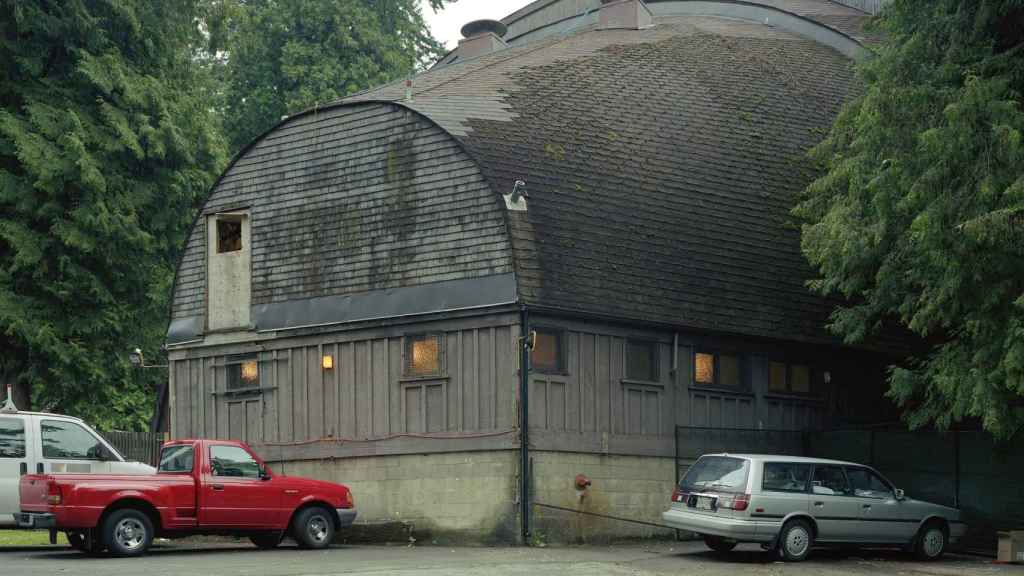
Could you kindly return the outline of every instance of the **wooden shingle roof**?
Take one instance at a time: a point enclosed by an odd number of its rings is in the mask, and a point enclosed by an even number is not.
[[[805,151],[819,140],[845,101],[857,90],[852,60],[826,45],[762,23],[714,17],[657,17],[655,27],[642,30],[597,30],[592,27],[546,38],[424,73],[414,79],[409,100],[405,81],[354,96],[344,102],[393,101],[424,114],[457,138],[480,166],[495,195],[509,193],[516,178],[528,182],[529,211],[507,213],[519,296],[525,304],[741,334],[811,341],[830,340],[823,327],[832,305],[804,287],[812,273],[799,251],[799,233],[788,216],[796,195],[810,180]],[[827,3],[799,0],[806,5]]]

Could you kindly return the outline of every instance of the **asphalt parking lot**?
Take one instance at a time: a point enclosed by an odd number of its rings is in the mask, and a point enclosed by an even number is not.
[[[146,557],[130,559],[91,557],[65,547],[0,549],[0,575],[85,575],[126,574],[202,576],[263,574],[268,575],[372,575],[538,576],[555,575],[578,576],[612,575],[647,576],[678,574],[709,576],[770,575],[832,575],[869,574],[965,576],[1024,574],[1024,566],[994,565],[991,559],[967,556],[949,556],[936,563],[913,562],[908,556],[892,551],[820,551],[801,564],[782,564],[756,547],[741,547],[726,557],[708,552],[701,543],[692,542],[600,547],[491,548],[424,546],[337,546],[325,551],[304,551],[288,545],[274,551],[259,551],[245,544],[202,544],[183,542],[158,546]]]

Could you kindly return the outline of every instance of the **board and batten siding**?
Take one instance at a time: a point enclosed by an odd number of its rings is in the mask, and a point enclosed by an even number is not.
[[[510,431],[516,427],[515,405],[517,378],[515,340],[518,336],[518,324],[504,320],[489,322],[481,320],[381,329],[370,332],[339,333],[317,338],[271,340],[259,346],[237,346],[220,353],[199,349],[172,359],[172,437],[239,439],[254,445],[269,443],[302,443],[331,440],[341,446],[347,441],[385,440],[396,436],[467,432]],[[442,334],[444,357],[442,373],[438,376],[411,378],[403,373],[405,336],[424,332]],[[233,395],[226,390],[226,364],[231,354],[256,353],[259,364],[261,391]],[[333,369],[322,368],[323,355],[333,356]]]
[[[364,103],[327,108],[291,118],[247,148],[220,178],[202,212],[206,216],[239,209],[247,210],[251,223],[252,306],[256,307],[322,297],[338,297],[367,292],[512,273],[510,246],[500,197],[493,193],[473,160],[450,135],[415,112],[391,103]],[[189,320],[192,326],[203,326],[208,304],[205,218],[199,218],[189,237],[176,277],[171,322]],[[210,278],[211,290],[216,288],[216,278]]]
[[[643,334],[640,339],[657,341],[658,382],[640,382],[627,379],[625,369],[627,332],[590,323],[587,329],[572,329],[564,331],[565,369],[557,373],[532,372],[529,407],[532,444],[536,449],[640,455],[673,456],[675,426],[717,428],[794,430],[822,428],[829,423],[828,389],[820,397],[808,398],[768,393],[767,357],[754,350],[744,355],[748,370],[748,387],[734,391],[695,386],[692,381],[693,345],[682,338],[674,357],[672,334]],[[677,364],[673,372],[673,357]]]

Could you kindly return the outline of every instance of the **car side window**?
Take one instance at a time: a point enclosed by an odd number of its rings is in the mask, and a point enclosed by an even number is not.
[[[47,459],[57,459],[102,460],[109,459],[109,452],[96,437],[79,424],[67,421],[47,420],[42,420],[40,424],[43,453],[43,457]]]
[[[844,470],[841,466],[833,465],[816,465],[814,471],[812,482],[812,490],[814,494],[823,495],[838,495],[843,496],[851,494]]]
[[[0,418],[0,458],[25,458],[26,454],[25,426],[23,420],[19,418]]]
[[[243,449],[236,446],[215,445],[210,447],[211,467],[212,476],[227,477],[254,478],[258,479],[260,475],[259,465],[252,455]]]
[[[194,451],[192,446],[188,445],[176,445],[166,447],[162,450],[159,463],[158,472],[163,473],[192,473],[194,460]]]
[[[879,476],[869,469],[848,467],[846,470],[850,485],[853,491],[853,495],[860,497],[883,499],[890,498],[894,495],[890,486]]]
[[[793,492],[806,492],[808,480],[810,476],[810,465],[806,464],[782,462],[765,462],[764,467],[764,472],[762,480],[762,489],[770,491]]]

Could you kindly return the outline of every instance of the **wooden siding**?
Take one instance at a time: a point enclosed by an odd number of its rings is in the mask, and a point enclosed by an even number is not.
[[[342,333],[317,338],[276,340],[259,348],[260,391],[234,395],[225,391],[226,357],[237,352],[256,352],[243,346],[205,357],[195,353],[171,360],[173,395],[172,436],[240,439],[250,443],[298,443],[325,439],[359,441],[391,438],[398,435],[512,430],[516,423],[515,401],[517,382],[514,341],[519,327],[511,322],[450,324],[446,327],[420,326],[383,330],[372,333]],[[418,333],[422,330],[438,331],[443,335],[444,369],[437,377],[413,378],[403,375],[404,334]],[[334,369],[322,368],[323,355],[333,356]]]
[[[252,253],[252,305],[257,305],[507,273],[512,271],[511,254],[499,197],[493,193],[474,162],[451,136],[418,114],[396,105],[375,103],[336,107],[294,118],[263,137],[225,172],[204,208],[204,214],[245,207],[251,215]],[[177,275],[172,312],[174,319],[200,317],[206,313],[205,220],[199,219],[189,238]]]

